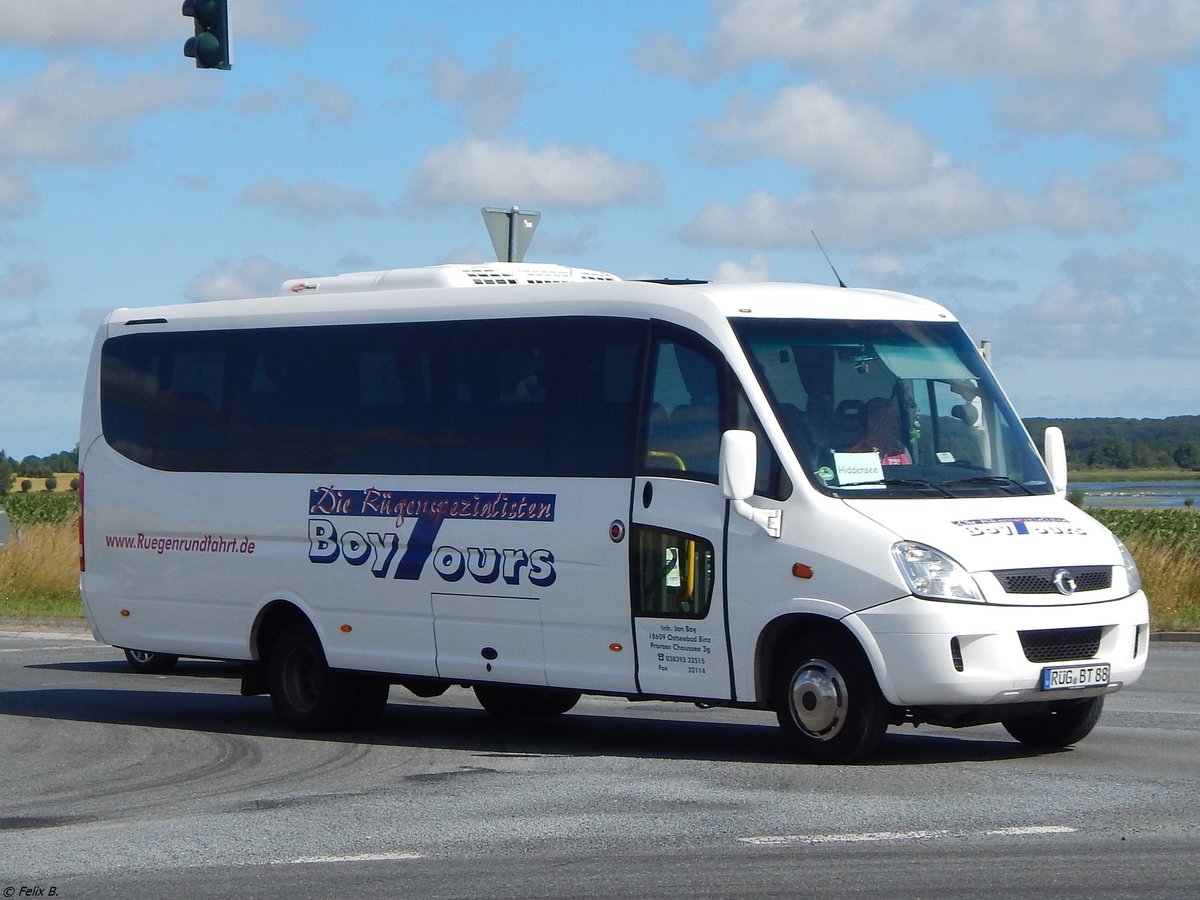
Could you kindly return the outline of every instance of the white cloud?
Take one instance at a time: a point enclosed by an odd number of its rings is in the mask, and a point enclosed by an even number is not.
[[[967,325],[979,337],[1011,336],[1006,339],[1022,357],[1072,357],[1101,356],[1112,361],[1116,352],[1122,367],[1128,357],[1195,358],[1200,342],[1200,269],[1182,259],[1131,250],[1105,257],[1085,252],[1075,253],[1062,263],[1063,278],[1045,288],[1031,302],[988,311],[975,311]]]
[[[117,146],[127,140],[122,133],[128,123],[157,110],[178,105],[201,88],[181,75],[135,75],[116,80],[107,79],[89,67],[71,61],[58,61],[40,71],[31,83],[0,93],[0,157],[43,162],[103,162],[123,152]]]
[[[1191,58],[1200,35],[1200,6],[1191,0],[1060,0],[1051,4],[1037,0],[984,0],[968,3],[903,0],[822,0],[800,3],[789,0],[718,0],[720,14],[709,52],[737,66],[768,56],[802,67],[850,72],[873,66],[879,71],[923,75],[949,73],[960,76],[998,75],[1003,77],[1039,80],[1106,79],[1131,67]]]
[[[32,329],[36,333],[10,334],[0,341],[0,357],[5,360],[2,395],[15,388],[27,390],[32,394],[39,392],[52,393],[74,391],[77,397],[92,341],[92,334],[69,338],[46,337],[39,329]],[[71,415],[78,416],[77,400]]]
[[[761,155],[807,169],[816,181],[871,188],[904,186],[923,181],[936,166],[945,166],[945,160],[914,127],[867,104],[854,103],[835,94],[821,83],[785,87],[765,108],[753,108],[745,100],[733,103],[722,121],[703,126],[708,133],[723,143],[732,156]]]
[[[294,266],[289,267],[261,256],[247,258],[235,263],[225,260],[218,262],[210,271],[196,277],[185,288],[185,294],[189,299],[202,301],[276,295],[283,281],[306,274]]]
[[[309,78],[297,75],[292,77],[290,90],[287,102],[291,108],[309,108],[312,112],[310,126],[317,129],[334,125],[344,124],[353,120],[358,112],[358,104],[352,94],[340,86],[330,81]]]
[[[1131,223],[1129,211],[1075,179],[1061,178],[1034,197],[990,187],[964,166],[952,166],[936,172],[919,184],[897,190],[825,190],[785,199],[761,190],[751,194],[739,209],[720,203],[702,210],[681,232],[687,242],[700,246],[771,247],[796,247],[808,244],[810,230],[816,230],[827,246],[866,251],[900,247],[926,247],[935,241],[960,240],[1002,231],[1017,226],[1036,225],[1065,233],[1121,230]]]
[[[146,0],[106,0],[101,4],[87,0],[55,0],[49,3],[8,3],[0,8],[0,33],[3,43],[48,48],[105,45],[122,48],[141,47],[173,35],[182,35],[184,30],[179,5],[150,2]]]
[[[1154,139],[1167,134],[1169,126],[1156,103],[1159,91],[1157,85],[1150,80],[1122,77],[1116,80],[1063,85],[1037,90],[1024,91],[1000,102],[1000,117],[1008,126],[1016,129],[1056,135],[1075,129],[1081,129],[1097,136],[1142,139]]]
[[[1045,201],[1037,204],[1033,213],[1028,219],[1028,223],[1040,225],[1059,232],[1077,234],[1095,231],[1110,232],[1124,230],[1132,224],[1132,215],[1124,205],[1103,195],[1077,178],[1064,176],[1057,179],[1041,192],[1045,197]]]
[[[748,283],[770,281],[770,270],[768,257],[764,254],[754,254],[747,264],[731,260],[723,261],[717,265],[709,279],[714,282],[725,282]]]
[[[453,58],[447,53],[440,56],[428,69],[432,85],[432,96],[436,99],[456,104],[464,108],[472,133],[487,136],[494,135],[512,122],[531,83],[528,75],[513,65],[509,58],[513,49],[513,42],[504,42],[496,49],[497,58],[489,67],[474,73],[468,71],[460,60]]]
[[[1098,181],[1117,189],[1140,189],[1177,180],[1186,175],[1186,167],[1181,161],[1150,150],[1133,150],[1121,158],[1102,167],[1098,173]]]
[[[181,14],[181,3],[152,0],[53,0],[39,3],[8,2],[0,7],[0,45],[17,45],[53,49],[67,47],[90,48],[105,46],[117,49],[140,48],[162,41],[177,40],[181,48],[185,39],[190,36],[189,23]],[[295,0],[236,0],[230,6],[231,45],[240,37],[283,43],[298,40],[306,33],[309,25],[297,16]]]
[[[1010,331],[991,343],[994,355],[992,366],[1022,416],[1043,416],[1057,418],[1096,417],[1163,417],[1197,413],[1200,408],[1200,383],[1194,378],[1194,358],[1170,358],[1159,355],[1139,356],[1122,353],[1118,370],[1110,353],[1102,356],[1072,356],[1065,351],[1045,357],[1030,357],[1022,353],[1022,335]],[[1035,433],[1034,438],[1040,444],[1043,436]]]
[[[1160,67],[1194,61],[1200,41],[1200,4],[1192,0],[977,0],[807,0],[716,0],[717,19],[707,46],[691,56],[675,41],[659,70],[700,81],[713,78],[713,70],[745,67],[775,59],[813,77],[888,93],[908,82],[999,80],[1000,118],[1012,127],[1056,134],[1076,128],[1104,136],[1156,137],[1170,128],[1160,110]]]
[[[45,263],[40,261],[20,260],[8,264],[6,272],[0,274],[0,300],[12,298],[27,299],[43,295],[51,282],[49,270]]]
[[[271,177],[248,186],[242,191],[241,198],[246,203],[266,207],[287,216],[295,216],[306,219],[333,219],[349,216],[365,218],[375,218],[381,216],[383,211],[379,203],[366,191],[352,191],[343,189],[322,180],[312,180],[289,184],[278,178]]]
[[[25,215],[30,211],[34,201],[34,192],[28,179],[20,174],[0,169],[0,217],[13,218]]]
[[[346,124],[355,120],[359,114],[359,104],[353,94],[334,82],[293,74],[287,80],[287,85],[281,91],[269,90],[255,85],[246,85],[240,94],[230,104],[230,108],[251,119],[285,110],[288,116],[294,119],[301,114],[307,114],[309,130],[316,132]]]
[[[657,171],[649,164],[620,162],[599,149],[553,144],[535,150],[522,143],[509,141],[469,140],[429,151],[415,174],[414,191],[423,201],[433,204],[519,205],[529,207],[546,204],[569,208],[596,208],[636,199],[660,191]]]
[[[869,283],[898,285],[907,281],[912,277],[912,273],[906,261],[899,254],[889,253],[878,253],[865,256],[855,262],[855,272]]]
[[[634,48],[631,55],[634,66],[640,72],[666,75],[688,81],[702,81],[714,74],[711,66],[707,65],[703,55],[693,54],[681,44],[675,35],[668,31],[654,30],[646,34]]]

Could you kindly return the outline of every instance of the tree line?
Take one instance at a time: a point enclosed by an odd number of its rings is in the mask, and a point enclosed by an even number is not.
[[[1039,445],[1045,428],[1054,424],[1063,429],[1069,466],[1078,469],[1178,469],[1186,471],[1200,471],[1200,416],[1177,416],[1160,419],[1097,418],[1058,419],[1052,418],[1026,418],[1024,424]],[[31,455],[15,461],[0,450],[0,494],[8,493],[16,478],[48,478],[54,473],[78,471],[78,446],[43,457]]]
[[[1177,416],[1161,419],[1091,418],[1068,419],[1030,418],[1023,421],[1039,445],[1045,428],[1054,424],[1063,429],[1069,466],[1078,469],[1178,469],[1188,471],[1200,471],[1200,416]]]
[[[32,455],[24,457],[18,461],[11,458],[0,449],[0,495],[7,494],[18,480],[35,478],[50,479],[57,473],[76,472],[78,468],[78,445],[72,450],[59,452],[43,457]],[[47,487],[52,489],[48,483]]]

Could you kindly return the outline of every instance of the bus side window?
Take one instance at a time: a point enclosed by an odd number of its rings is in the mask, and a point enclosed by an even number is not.
[[[714,553],[712,544],[702,538],[677,532],[636,525],[633,531],[634,598],[635,614],[682,618],[704,618],[708,614],[714,586]]]
[[[781,461],[767,436],[759,418],[751,406],[744,392],[739,386],[736,390],[735,401],[736,428],[753,432],[757,439],[757,464],[755,490],[756,495],[782,500],[791,496],[791,483],[784,472]]]
[[[684,340],[664,339],[656,342],[653,360],[653,379],[645,416],[645,450],[642,468],[655,473],[712,482],[716,481],[722,422],[720,409],[719,370],[717,362]]]

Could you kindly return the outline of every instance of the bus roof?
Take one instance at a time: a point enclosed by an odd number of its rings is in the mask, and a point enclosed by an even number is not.
[[[420,319],[557,315],[608,315],[670,319],[685,325],[700,319],[769,318],[953,321],[952,313],[933,301],[896,292],[788,282],[749,283],[661,282],[626,281],[602,271],[544,264],[494,263],[475,265],[448,265],[286,280],[277,296],[175,304],[148,308],[115,310],[107,320],[108,327],[180,324],[201,328],[286,326],[320,322],[368,322],[390,317]]]

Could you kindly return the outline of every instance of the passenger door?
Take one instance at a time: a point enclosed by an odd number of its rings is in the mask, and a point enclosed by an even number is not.
[[[706,699],[730,699],[732,695],[722,557],[726,524],[726,502],[716,481],[722,423],[723,366],[717,354],[693,334],[660,326],[650,356],[650,383],[645,400],[642,460],[633,487],[630,542],[631,594],[638,690],[645,694]]]

